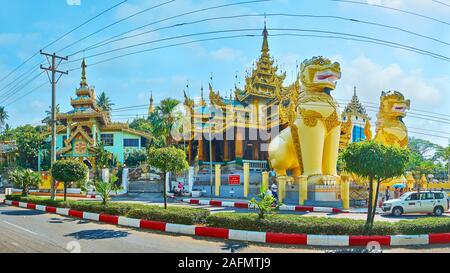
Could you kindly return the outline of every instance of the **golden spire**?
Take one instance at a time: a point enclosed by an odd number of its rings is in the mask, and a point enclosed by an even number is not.
[[[200,106],[205,106],[206,104],[205,99],[204,101],[204,96],[203,91],[204,89],[202,84],[201,89],[201,93]]]
[[[154,108],[153,103],[154,99],[153,101],[152,91],[151,93],[150,100],[149,110],[148,108],[148,113],[149,115],[154,112]]]
[[[263,42],[261,51],[263,54],[268,56],[270,49],[269,50],[268,37],[268,31],[266,25],[266,19],[264,19],[264,28],[262,34],[264,38],[263,37]]]
[[[87,87],[88,85],[86,81],[86,66],[87,68],[85,59],[84,57],[81,65],[82,70],[80,86],[83,87]]]

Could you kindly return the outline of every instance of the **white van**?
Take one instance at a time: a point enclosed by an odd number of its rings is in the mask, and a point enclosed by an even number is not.
[[[405,213],[434,213],[437,217],[448,211],[449,207],[449,202],[448,197],[446,193],[442,191],[425,191],[423,192],[409,192],[405,193],[398,199],[394,199],[383,202],[382,208],[384,212],[389,213],[395,216],[399,216]]]

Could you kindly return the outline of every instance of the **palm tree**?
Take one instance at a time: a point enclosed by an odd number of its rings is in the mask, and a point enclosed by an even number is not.
[[[112,103],[110,99],[106,94],[107,93],[103,92],[97,97],[97,105],[104,111],[108,111],[108,112],[112,110],[112,105],[113,107],[114,103]]]
[[[6,121],[9,117],[5,109],[5,107],[1,106],[0,107],[0,127],[3,127],[4,126]]]
[[[48,110],[45,111],[46,116],[42,121],[43,123],[49,125],[47,126],[51,126],[52,114],[52,106],[50,105]],[[58,103],[56,106],[56,114],[60,113],[60,106]],[[61,123],[57,121],[57,125],[59,125]]]
[[[159,105],[155,109],[154,114],[150,115],[149,118],[150,121],[154,127],[155,131],[158,135],[165,136],[167,144],[171,144],[171,139],[170,132],[173,122],[174,124],[175,118],[174,111],[176,107],[180,103],[177,99],[167,98],[162,100]]]

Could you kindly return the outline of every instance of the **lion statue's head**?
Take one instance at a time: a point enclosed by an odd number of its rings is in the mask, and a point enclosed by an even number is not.
[[[403,94],[397,91],[387,91],[389,92],[382,91],[380,99],[380,104],[379,115],[382,117],[398,118],[401,119],[406,116],[407,111],[410,109],[410,100],[406,100],[403,95]]]
[[[310,59],[307,59],[302,62],[300,72],[302,87],[310,91],[325,92],[329,94],[331,90],[335,90],[337,81],[341,78],[341,73],[340,64],[337,62],[332,63],[329,59],[321,56],[317,56]]]

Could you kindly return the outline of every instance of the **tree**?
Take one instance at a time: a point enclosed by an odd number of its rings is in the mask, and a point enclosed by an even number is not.
[[[163,196],[164,194],[164,208],[167,208],[167,187],[165,182],[166,180],[166,173],[171,172],[175,174],[179,174],[188,169],[189,167],[188,163],[185,158],[186,158],[184,151],[180,149],[173,147],[168,147],[164,148],[150,148],[148,151],[148,161],[149,165],[154,167],[162,172],[163,181],[164,189]]]
[[[52,114],[52,106],[49,106],[49,109],[45,111],[46,117],[41,121],[44,123],[48,126],[51,126]],[[56,114],[60,113],[60,106],[58,103],[56,106]],[[59,125],[62,123],[59,121],[57,121],[57,125]]]
[[[9,173],[8,178],[8,180],[12,183],[14,187],[17,187],[22,189],[22,196],[27,196],[29,192],[29,188],[32,187],[37,187],[41,183],[41,179],[39,174],[29,169],[22,170],[18,169],[17,169]]]
[[[108,111],[108,112],[112,110],[112,106],[114,106],[114,102],[113,104],[110,99],[106,94],[107,93],[103,92],[97,97],[97,106],[98,106],[104,111]]]
[[[35,170],[37,169],[37,160],[39,149],[43,148],[45,144],[45,135],[38,131],[38,129],[30,125],[26,125],[14,129],[13,135],[13,139],[15,139],[18,150],[19,158],[19,166],[26,168],[31,168]]]
[[[171,128],[175,120],[174,111],[180,102],[178,100],[170,98],[165,98],[167,99],[162,100],[159,105],[155,108],[155,112],[148,117],[155,130],[154,133],[157,135],[164,136],[167,144],[172,144],[170,133]]]
[[[6,121],[9,117],[5,109],[5,107],[1,106],[0,107],[0,128],[4,126]]]
[[[342,156],[345,171],[356,174],[369,180],[369,193],[368,212],[365,227],[365,232],[367,233],[372,229],[376,208],[376,201],[372,198],[378,196],[380,184],[388,179],[400,176],[405,173],[407,164],[409,157],[409,151],[395,146],[386,146],[380,143],[373,141],[369,141],[367,142],[360,142],[351,144],[343,151]],[[376,183],[376,187],[374,190],[374,181]]]
[[[101,172],[102,168],[104,168],[109,167],[111,159],[112,159],[112,154],[106,150],[105,150],[103,142],[98,142],[93,151],[96,160],[95,169],[95,175],[97,178],[100,177]]]
[[[142,118],[137,118],[132,121],[129,125],[130,128],[148,133],[152,136],[151,137],[148,141],[147,146],[155,147],[157,148],[161,148],[166,146],[166,139],[164,135],[158,134],[161,133],[157,131],[150,121],[151,120],[155,120],[155,118],[148,117],[150,118],[146,119]]]
[[[147,160],[147,152],[144,150],[135,150],[131,152],[127,154],[126,153],[125,164],[130,167],[134,167],[138,166],[141,162],[146,162]]]
[[[64,183],[64,201],[66,201],[67,189],[67,184],[71,182],[82,182],[87,179],[88,169],[86,165],[78,161],[74,160],[59,160],[53,164],[51,171],[52,177],[56,180],[60,181]]]

